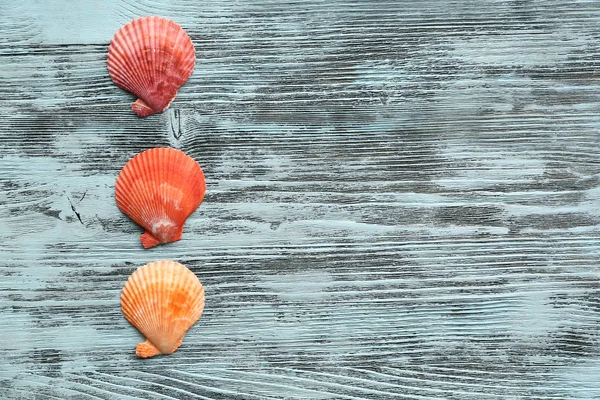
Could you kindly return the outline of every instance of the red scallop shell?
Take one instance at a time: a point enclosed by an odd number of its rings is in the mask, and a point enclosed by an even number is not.
[[[188,79],[193,71],[195,63],[195,50],[190,38],[180,26],[171,20],[155,16],[149,16],[134,20],[121,28],[111,41],[108,51],[108,72],[115,84],[139,97],[133,104],[132,109],[141,117],[165,111],[174,99],[178,90]]]
[[[196,161],[179,150],[168,148],[155,148],[144,151],[132,158],[122,169],[117,179],[115,191],[117,205],[121,211],[146,230],[140,239],[144,248],[149,248],[161,243],[173,242],[181,239],[183,228],[187,218],[196,210],[203,200],[206,188],[205,178],[202,169]]]

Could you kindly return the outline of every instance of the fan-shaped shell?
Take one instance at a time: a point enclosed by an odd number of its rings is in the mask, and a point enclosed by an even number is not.
[[[117,205],[121,211],[146,230],[140,239],[144,248],[149,248],[161,243],[166,243],[180,240],[186,219],[194,212],[201,203],[204,197],[206,185],[202,169],[195,160],[179,150],[168,148],[154,148],[145,151],[135,156],[124,166],[119,175],[116,182],[115,192]]]
[[[175,97],[179,88],[187,81],[193,71],[195,63],[195,50],[190,38],[180,26],[171,20],[155,16],[149,16],[134,20],[121,28],[115,35],[109,46],[107,63],[109,74],[115,84],[139,97],[133,104],[132,108],[138,115],[142,117],[166,110]]]
[[[182,343],[182,339],[190,327],[195,324],[201,316],[204,308],[204,290],[201,283],[194,273],[180,263],[169,261],[156,261],[139,268],[131,275],[122,289],[121,300],[121,308],[127,320],[133,325],[146,337],[146,341],[139,344],[136,349],[136,353],[139,357],[146,358],[161,354],[172,354]]]

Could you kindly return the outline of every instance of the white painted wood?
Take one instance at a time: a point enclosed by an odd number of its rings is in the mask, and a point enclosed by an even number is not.
[[[171,1],[86,0],[75,3],[25,1],[0,4],[0,150],[0,386],[3,399],[80,399],[283,399],[589,399],[600,398],[600,256],[599,229],[600,81],[598,75],[600,4],[596,1],[502,1],[470,2],[410,1]],[[116,208],[113,184],[122,165],[135,154],[152,146],[173,146],[197,158],[206,173],[208,188],[205,201],[187,223],[182,241],[144,251],[139,242],[140,229]],[[167,112],[141,120],[129,109],[134,97],[114,86],[106,71],[106,50],[113,33],[122,25],[143,14],[173,18],[189,32],[197,49],[196,70]],[[136,267],[164,257],[182,262],[197,274],[206,287],[206,311],[173,356],[138,360],[133,351],[141,336],[123,317],[119,308],[120,289]]]

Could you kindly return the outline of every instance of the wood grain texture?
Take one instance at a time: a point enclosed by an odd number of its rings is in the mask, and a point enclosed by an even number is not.
[[[66,7],[64,0],[0,2],[0,232],[0,397],[10,399],[560,399],[600,399],[600,75],[600,3],[596,1],[440,1],[344,0],[169,2],[146,0],[80,1]],[[204,169],[208,187],[205,201],[187,222],[182,241],[143,251],[138,238],[142,230],[119,211],[114,201],[114,182],[121,167],[135,154],[152,146],[173,146],[193,156]],[[173,19],[188,31],[197,50],[196,70],[167,112],[141,120],[129,109],[134,97],[117,88],[107,75],[107,44],[120,26],[141,15],[159,15]],[[198,275],[206,289],[206,311],[173,356],[138,360],[133,350],[141,337],[119,310],[120,289],[138,266],[160,258],[182,262]]]

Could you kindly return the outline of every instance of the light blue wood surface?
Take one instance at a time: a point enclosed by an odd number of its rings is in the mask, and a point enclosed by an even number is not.
[[[258,1],[29,1],[0,2],[0,239],[0,397],[10,399],[130,399],[134,398],[265,399],[600,399],[600,1]],[[206,200],[187,222],[182,241],[144,251],[139,243],[140,229],[117,209],[113,196],[116,174],[134,154],[154,146],[173,146],[193,156],[204,169],[208,186]],[[113,85],[105,66],[109,40],[122,25],[144,14],[170,17],[188,31],[197,49],[196,69],[167,112],[141,120],[129,109],[134,97]],[[141,336],[121,315],[118,296],[128,276],[140,265],[159,259],[174,259],[193,269],[206,287],[206,310],[175,354],[141,361],[133,351]]]

